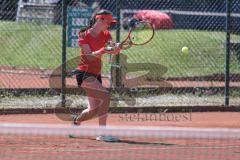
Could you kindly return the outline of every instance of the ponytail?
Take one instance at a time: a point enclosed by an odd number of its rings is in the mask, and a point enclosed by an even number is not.
[[[96,20],[95,21],[95,16],[93,16],[89,22],[88,26],[81,28],[79,32],[84,32],[89,29],[94,25]]]

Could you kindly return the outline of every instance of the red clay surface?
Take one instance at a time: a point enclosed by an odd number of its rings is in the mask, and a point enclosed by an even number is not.
[[[108,125],[131,126],[164,126],[185,127],[211,127],[216,128],[214,127],[227,128],[240,128],[240,112],[191,112],[181,113],[142,113],[139,115],[134,113],[110,114],[108,116]],[[14,115],[14,114],[8,115],[0,115],[0,123],[29,123],[64,124],[70,124],[70,122],[68,121],[61,120],[57,114],[18,114]],[[83,125],[88,125],[97,124],[97,119],[94,119],[83,123]]]
[[[101,142],[94,140],[95,137],[83,137],[79,138],[57,137],[34,136],[4,135],[0,135],[0,152],[1,160],[29,159],[30,160],[55,159],[82,159],[111,159],[115,160],[136,159],[164,159],[177,160],[181,159],[188,160],[197,160],[201,159],[208,160],[218,160],[223,159],[236,160],[240,160],[240,139],[211,139],[169,138],[157,138],[121,137],[121,141],[113,143]],[[186,127],[207,127],[240,128],[240,112],[199,112],[197,113],[166,113],[165,117],[179,117],[177,118],[171,118],[167,120],[167,118],[158,119],[152,118],[151,120],[143,117],[158,117],[145,113],[140,114],[141,119],[137,119],[137,114],[109,114],[108,125],[131,126],[163,126]],[[21,115],[0,115],[0,121],[3,123],[23,123],[70,124],[70,122],[60,120],[55,114],[23,114]],[[90,125],[97,124],[97,119],[95,119],[82,124],[85,125]]]
[[[114,143],[100,142],[95,140],[94,137],[83,137],[79,138],[35,136],[31,135],[0,135],[0,160],[31,160],[60,159],[73,160],[86,159],[90,160],[101,159],[122,160],[139,159],[143,160],[147,159],[176,160],[182,159],[187,160],[218,160],[222,159],[235,160],[240,160],[240,139],[203,139],[177,138],[142,138],[136,137],[132,138],[126,137],[120,137],[122,141]],[[159,126],[188,127],[206,127],[240,128],[240,112],[200,112],[198,113],[180,113],[152,114],[148,113],[134,114],[109,114],[108,124],[120,126]],[[6,67],[1,67],[0,78],[0,88],[49,88],[49,71],[19,69],[15,69]],[[70,121],[64,121],[60,119],[58,114],[13,114],[9,115],[0,115],[0,123],[32,123],[55,124],[70,124]],[[166,81],[174,87],[223,87],[225,82],[190,81]],[[83,125],[90,125],[97,124],[97,120],[95,119],[82,124]],[[69,78],[66,83],[71,85],[76,83],[74,78]],[[103,84],[109,88],[109,80],[103,77]],[[231,82],[230,86],[240,87],[240,82]]]
[[[51,74],[51,70],[30,69],[28,68],[17,68],[0,66],[0,88],[50,88],[49,79],[49,74]],[[188,81],[172,80],[170,81],[165,81],[165,83],[161,82],[147,82],[149,81],[143,82],[141,81],[142,84],[150,85],[154,85],[168,87],[168,86],[175,87],[224,87],[224,81]],[[139,85],[134,78],[133,81],[129,80],[127,82],[125,85],[127,87],[134,87]],[[67,78],[67,85],[72,85],[76,86],[76,82],[75,78]],[[103,84],[106,88],[110,86],[109,80],[107,77],[103,77]],[[240,82],[238,81],[233,81],[235,82],[230,82],[230,87],[240,87]]]

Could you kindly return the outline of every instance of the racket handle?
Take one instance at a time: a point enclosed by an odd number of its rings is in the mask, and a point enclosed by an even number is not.
[[[115,50],[113,49],[115,48],[109,46],[105,47],[106,52],[107,51],[110,51]]]

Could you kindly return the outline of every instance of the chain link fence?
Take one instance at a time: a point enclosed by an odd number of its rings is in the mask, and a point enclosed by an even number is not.
[[[154,0],[131,0],[127,1],[119,0],[68,0],[68,20],[70,15],[70,8],[87,9],[92,13],[100,9],[110,10],[119,21],[118,25],[110,29],[114,40],[123,40],[126,31],[124,27],[133,16],[143,10],[151,15],[147,17],[156,27],[154,39],[147,45],[132,48],[121,52],[117,57],[103,56],[103,77],[104,85],[113,89],[112,106],[224,106],[225,71],[226,41],[227,32],[226,27],[227,5],[225,0],[218,1],[204,0],[181,0],[177,1],[171,0],[158,1]],[[51,79],[52,73],[61,73],[62,65],[62,0],[16,0],[12,1],[2,0],[0,4],[0,51],[1,55],[0,64],[0,77],[1,99],[0,104],[3,108],[12,107],[38,106],[45,107],[56,106],[60,99],[59,93],[52,89],[61,84],[61,77]],[[232,0],[230,4],[230,54],[230,105],[239,106],[240,102],[239,96],[240,80],[240,1]],[[69,35],[75,36],[80,28],[73,28],[69,33],[69,22],[67,34],[68,41],[67,54],[67,71],[72,69],[78,65],[80,51],[74,40],[70,44]],[[73,106],[84,106],[87,102],[86,97],[82,95],[67,94],[67,98]],[[75,77],[66,79],[67,84],[76,85]],[[189,54],[183,54],[181,50],[185,46],[189,48]],[[29,94],[39,95],[33,98]],[[74,14],[81,11],[75,10]],[[87,24],[87,19],[82,23]]]

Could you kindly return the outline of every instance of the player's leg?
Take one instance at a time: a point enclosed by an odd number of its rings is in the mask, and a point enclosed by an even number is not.
[[[100,120],[101,125],[104,125],[106,120],[106,115],[108,111],[110,100],[108,91],[104,88],[100,82],[94,77],[89,77],[84,80],[83,81],[81,87],[85,90],[88,97],[88,102],[89,100],[88,107],[88,108],[83,111],[77,118],[76,120],[77,124],[80,124],[80,122],[84,121],[97,117],[101,117]]]
[[[99,116],[99,126],[106,126],[107,120],[107,116],[109,115],[106,114],[104,115]]]
[[[110,99],[110,94],[108,94],[107,96],[106,94],[105,101],[109,103],[106,104],[106,106],[104,106],[103,113],[102,115],[100,111],[99,118],[99,126],[106,126],[107,121],[107,117],[108,113],[107,115],[109,109]],[[100,83],[102,84],[102,80],[101,73],[97,78]]]

